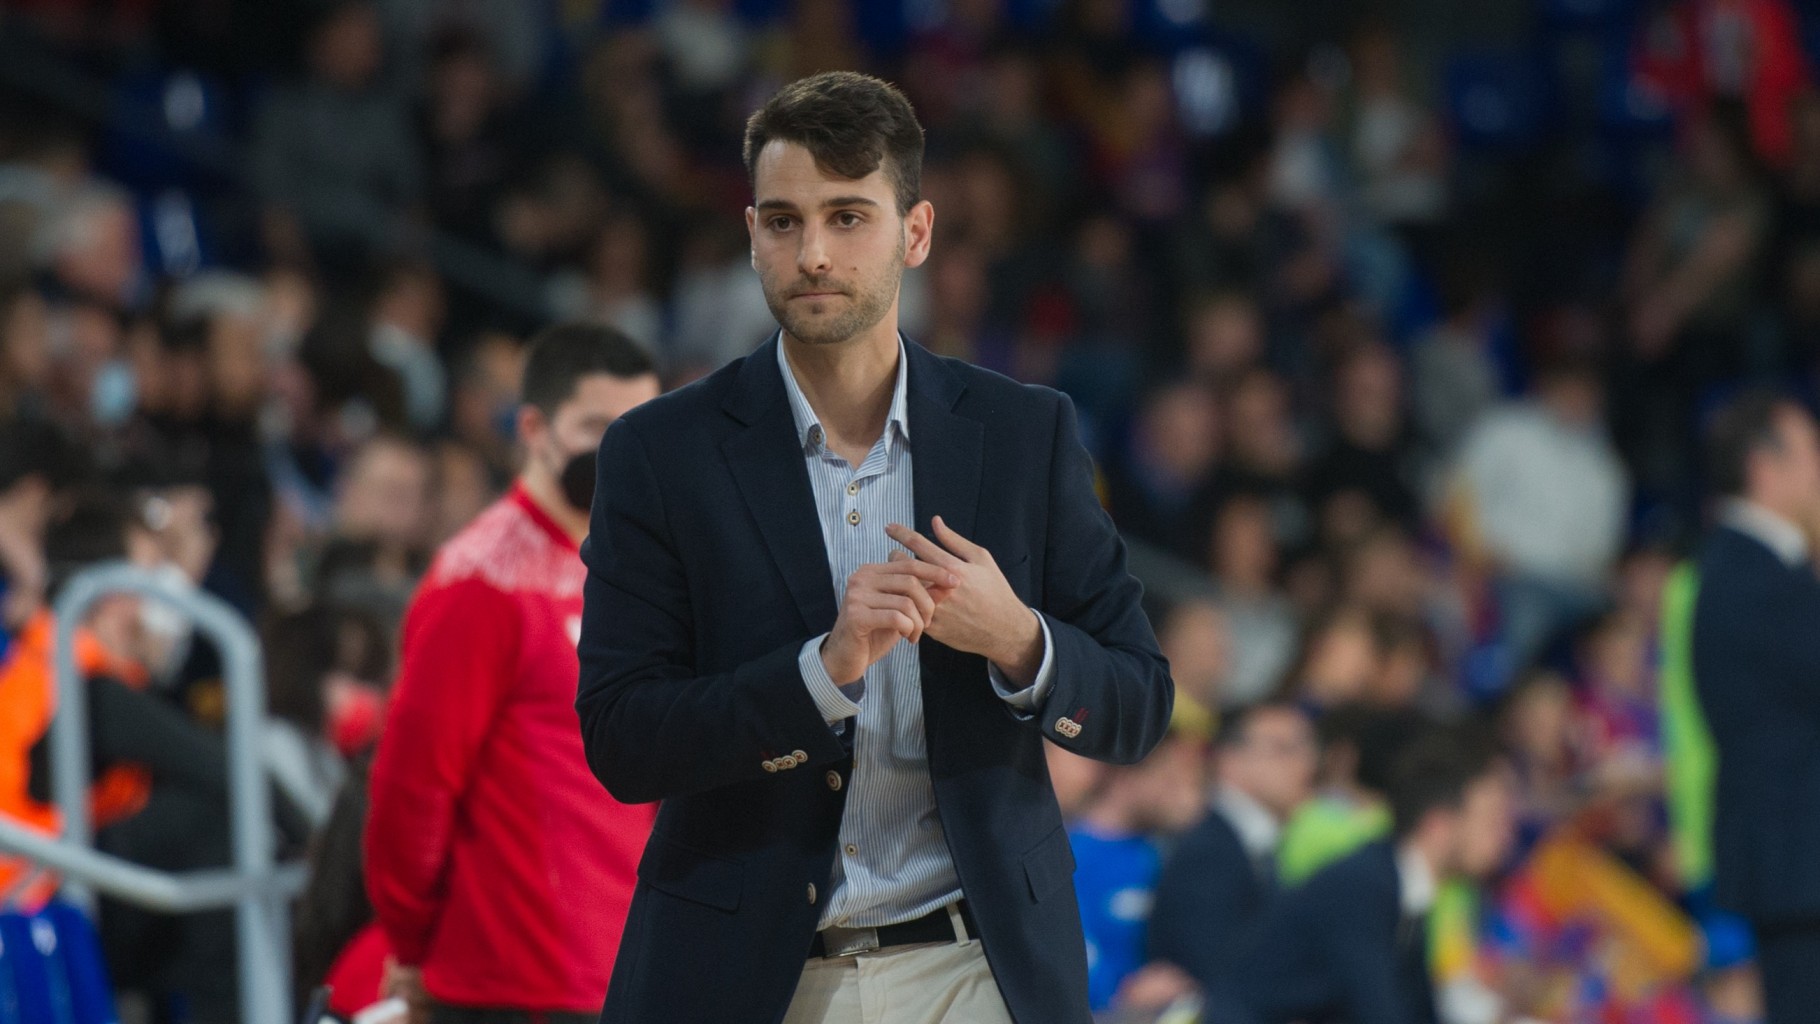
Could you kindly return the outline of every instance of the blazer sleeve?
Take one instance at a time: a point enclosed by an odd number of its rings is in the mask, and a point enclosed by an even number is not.
[[[1173,684],[1150,624],[1141,607],[1142,586],[1126,569],[1126,549],[1096,494],[1090,457],[1080,442],[1073,404],[1064,394],[1060,399],[1052,448],[1048,532],[1040,611],[1049,625],[1055,659],[1055,682],[1034,722],[1050,739],[1075,754],[1124,765],[1140,761],[1163,737],[1173,707]]]
[[[622,419],[609,428],[599,452],[597,496],[582,557],[587,569],[579,650],[580,675],[576,705],[589,767],[609,792],[622,803],[650,802],[734,784],[789,776],[766,768],[766,763],[801,751],[810,764],[840,760],[845,750],[810,696],[797,662],[805,636],[723,673],[697,672],[688,584],[676,537],[667,524],[659,478],[634,424]]]

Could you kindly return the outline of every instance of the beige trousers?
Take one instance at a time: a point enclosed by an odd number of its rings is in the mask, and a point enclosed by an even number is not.
[[[856,956],[808,959],[783,1024],[1013,1024],[979,942],[975,938],[964,943],[950,942],[898,946]]]

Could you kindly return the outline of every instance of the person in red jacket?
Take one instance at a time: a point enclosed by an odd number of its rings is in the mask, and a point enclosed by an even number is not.
[[[586,766],[574,704],[579,668],[576,652],[586,571],[579,557],[594,489],[595,453],[609,422],[660,391],[650,358],[636,343],[609,327],[573,324],[550,327],[529,346],[517,430],[526,460],[514,487],[439,550],[406,615],[402,629],[400,673],[372,772],[365,856],[367,890],[394,955],[383,989],[410,1004],[412,1024],[554,1024],[595,1019],[603,1002],[655,808],[619,804],[602,791]]]

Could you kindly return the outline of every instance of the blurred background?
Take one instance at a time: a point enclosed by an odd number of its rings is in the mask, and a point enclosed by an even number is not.
[[[1820,356],[1820,99],[1811,79],[1820,9],[1783,0],[897,0],[8,0],[0,9],[0,647],[12,678],[42,665],[44,602],[76,568],[122,556],[232,605],[265,639],[271,709],[323,811],[380,732],[401,613],[431,552],[509,482],[523,340],[560,318],[608,321],[649,346],[674,387],[751,350],[774,328],[746,254],[743,118],[785,81],[826,68],[866,69],[902,85],[928,131],[925,195],[937,209],[933,255],[904,279],[903,329],[923,345],[1072,395],[1178,682],[1176,737],[1137,770],[1080,766],[1069,791],[1099,1010],[1146,1020],[1178,993],[1146,993],[1143,925],[1175,836],[1204,810],[1221,720],[1268,698],[1298,707],[1319,735],[1305,801],[1330,818],[1377,806],[1367,762],[1378,745],[1463,716],[1496,722],[1521,777],[1522,838],[1513,861],[1434,937],[1433,968],[1545,1021],[1686,1022],[1755,1019],[1747,944],[1701,907],[1702,840],[1677,831],[1662,698],[1663,591],[1704,524],[1698,436],[1711,409],[1748,383],[1813,392]],[[135,603],[96,614],[103,651],[206,733],[222,723],[221,658],[181,619]],[[360,912],[357,884],[301,941],[331,950]]]

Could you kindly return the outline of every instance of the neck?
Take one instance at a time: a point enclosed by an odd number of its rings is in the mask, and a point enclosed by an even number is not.
[[[1440,842],[1433,836],[1424,836],[1419,834],[1407,837],[1398,846],[1399,851],[1407,855],[1412,854],[1420,859],[1427,867],[1431,876],[1438,882],[1445,877],[1442,867],[1445,860],[1444,851],[1439,848]]]
[[[785,331],[781,336],[785,356],[804,395],[815,412],[834,447],[869,449],[884,430],[895,388],[899,347],[893,317],[885,317],[875,329],[844,342],[827,345],[809,345],[795,340]]]
[[[552,519],[578,544],[587,536],[589,528],[589,513],[576,511],[562,495],[560,485],[546,473],[537,471],[533,466],[528,466],[517,479],[537,507]]]

